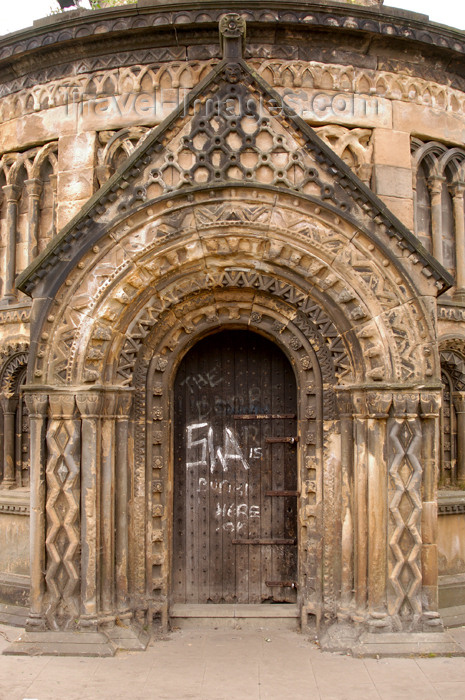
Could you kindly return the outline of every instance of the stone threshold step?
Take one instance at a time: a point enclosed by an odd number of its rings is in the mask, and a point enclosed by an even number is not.
[[[445,627],[459,627],[465,625],[465,605],[458,606],[454,606],[446,608],[441,608],[439,611],[442,620]]]
[[[23,607],[7,604],[0,604],[0,623],[16,627],[24,628],[30,610],[26,607]]]
[[[426,633],[415,633],[393,633],[375,634],[365,633],[359,639],[357,644],[352,647],[352,655],[358,657],[389,657],[398,656],[402,657],[409,656],[465,656],[465,651],[453,638],[448,632]]]
[[[207,604],[173,604],[170,609],[170,618],[231,618],[235,619],[260,618],[272,619],[295,618],[299,618],[299,611],[297,605],[288,604]]]
[[[3,651],[3,655],[36,656],[40,655],[63,656],[83,656],[110,657],[115,655],[117,648],[106,636],[100,633],[63,632],[46,631],[42,632],[23,632],[16,641],[11,644]]]

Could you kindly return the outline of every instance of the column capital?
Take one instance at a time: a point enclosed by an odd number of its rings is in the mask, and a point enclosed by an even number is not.
[[[50,394],[49,399],[52,420],[63,419],[63,420],[74,419],[75,399],[73,394]]]
[[[106,418],[114,418],[116,414],[117,396],[115,392],[106,392],[101,395],[102,397],[102,415]]]
[[[48,403],[48,394],[32,393],[26,392],[24,396],[29,413],[29,418],[42,418],[47,415]]]
[[[352,417],[354,411],[354,407],[351,394],[348,392],[342,391],[336,393],[337,399],[337,404],[339,411],[340,417]]]
[[[32,197],[39,198],[42,192],[43,186],[43,182],[38,178],[32,178],[24,181],[24,182],[28,196]]]
[[[388,417],[393,398],[392,392],[388,391],[372,391],[367,393],[367,406],[369,418],[387,419]]]
[[[419,400],[419,396],[417,393],[405,392],[406,393],[393,394],[393,404],[394,414],[396,418],[416,418],[418,414]]]
[[[102,409],[102,394],[94,392],[85,392],[76,394],[76,402],[82,418],[100,418]]]
[[[118,395],[117,400],[117,407],[116,409],[117,419],[124,420],[128,420],[130,412],[132,406],[133,396],[132,392],[130,393],[122,393]]]
[[[459,180],[454,180],[449,186],[449,190],[451,194],[454,198],[457,197],[463,197],[463,196],[465,192],[465,181]]]
[[[438,418],[441,404],[441,397],[439,393],[426,393],[420,392],[420,410],[422,419],[431,418]]]
[[[2,393],[0,396],[0,401],[2,408],[4,414],[14,414],[18,406],[18,396]]]
[[[443,185],[446,181],[446,177],[438,175],[433,175],[428,178],[427,182],[429,190],[432,195],[437,194],[442,194]]]
[[[17,203],[20,197],[21,193],[21,188],[16,185],[9,184],[2,186],[2,190],[7,202],[10,203]]]
[[[368,411],[366,394],[362,391],[363,392],[356,392],[352,394],[352,400],[354,408],[354,418],[365,419],[368,417]]]
[[[456,413],[465,413],[465,392],[453,392],[452,395],[453,402]]]

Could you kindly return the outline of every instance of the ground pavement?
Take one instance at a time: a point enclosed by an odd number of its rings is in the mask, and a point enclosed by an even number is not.
[[[0,656],[0,700],[246,700],[396,700],[403,697],[412,700],[465,700],[465,657],[359,659],[321,651],[306,635],[290,631],[213,629],[174,631],[152,642],[146,652],[119,652],[114,658],[93,658]],[[0,652],[20,633],[18,629],[0,625]],[[465,647],[465,626],[451,631],[457,642]]]

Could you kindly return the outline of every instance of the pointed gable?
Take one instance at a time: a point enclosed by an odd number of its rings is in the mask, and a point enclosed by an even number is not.
[[[257,186],[295,192],[328,206],[387,245],[394,239],[401,249],[415,254],[428,277],[433,277],[443,291],[454,282],[445,269],[428,253],[411,233],[355,175],[350,169],[282,99],[236,53],[241,53],[233,46],[232,50],[225,47],[225,57],[197,87],[191,91],[183,103],[160,126],[153,130],[127,161],[50,244],[44,252],[18,278],[18,288],[31,294],[35,284],[51,268],[74,257],[70,252],[71,241],[77,255],[83,253],[110,224],[159,198],[204,188],[228,185],[244,187]]]

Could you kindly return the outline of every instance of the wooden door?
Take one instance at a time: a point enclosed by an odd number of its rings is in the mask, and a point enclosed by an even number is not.
[[[185,356],[177,375],[175,385],[174,446],[174,511],[172,600],[179,603],[234,603],[292,602],[296,599],[297,545],[296,390],[295,376],[288,360],[276,345],[251,331],[222,331],[201,341]]]

